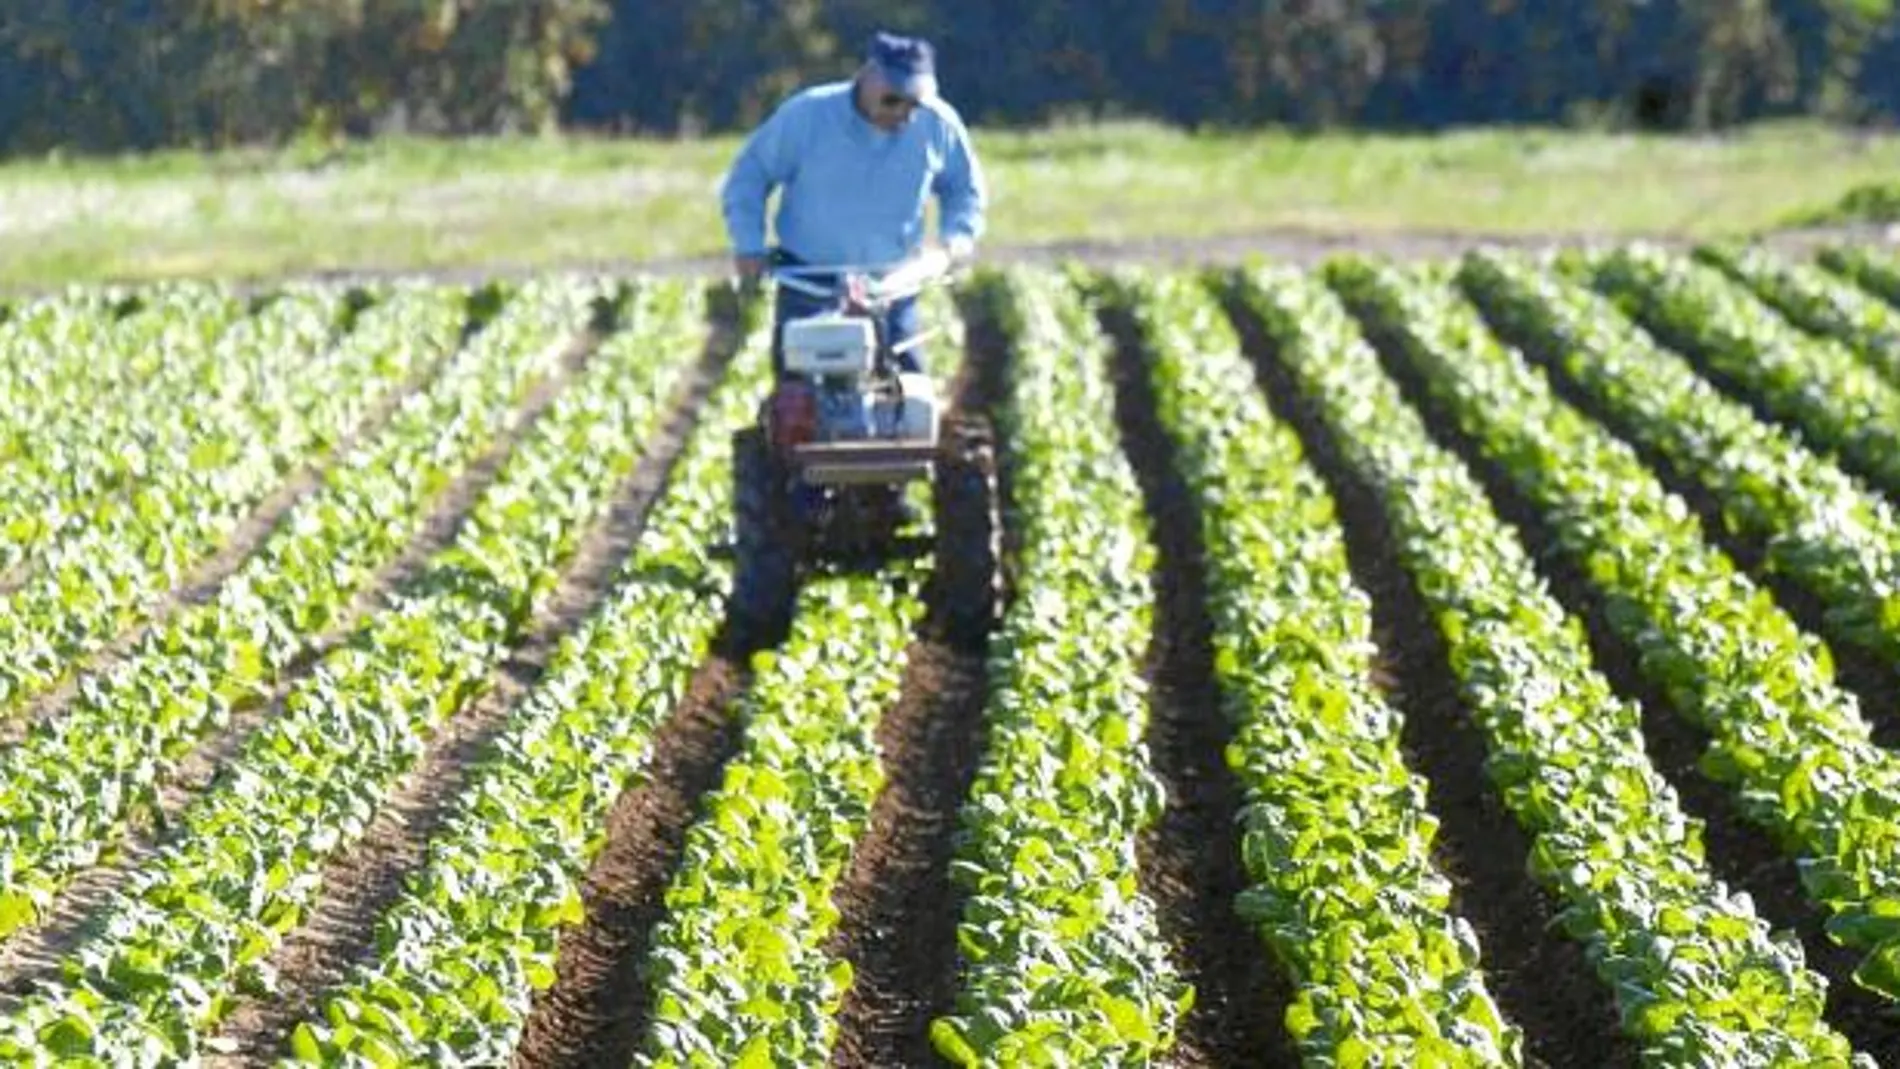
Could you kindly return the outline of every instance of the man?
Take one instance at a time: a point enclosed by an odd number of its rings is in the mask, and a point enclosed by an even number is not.
[[[933,47],[925,40],[878,32],[853,78],[805,88],[782,103],[748,138],[727,175],[721,192],[723,213],[739,277],[751,285],[771,262],[793,265],[890,264],[916,254],[924,244],[925,210],[931,194],[940,198],[939,238],[954,264],[969,260],[985,226],[986,191],[982,172],[967,131],[955,109],[938,94]],[[781,371],[780,328],[787,318],[816,311],[821,301],[781,286],[775,304],[773,367]],[[919,332],[915,297],[893,304],[886,326],[894,345]],[[782,191],[774,224],[779,248],[769,251],[765,236],[765,204],[775,187]],[[923,371],[921,347],[913,347],[898,358],[903,370]]]

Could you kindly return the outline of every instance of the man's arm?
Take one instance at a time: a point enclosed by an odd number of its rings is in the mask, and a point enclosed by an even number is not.
[[[743,259],[760,259],[766,252],[766,204],[772,190],[789,176],[792,142],[796,135],[796,116],[789,105],[781,105],[749,136],[728,172],[721,189],[722,211],[731,246],[736,257]]]
[[[958,259],[966,258],[986,229],[987,188],[984,175],[967,130],[956,111],[946,105],[942,110],[948,141],[943,167],[932,185],[940,200],[939,232],[946,247]]]

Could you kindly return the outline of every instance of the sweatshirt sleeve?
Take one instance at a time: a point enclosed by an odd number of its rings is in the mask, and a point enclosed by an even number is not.
[[[721,190],[722,212],[732,249],[736,255],[762,255],[766,247],[765,222],[766,203],[773,189],[789,177],[792,144],[798,133],[799,118],[793,102],[789,101],[776,109],[747,139],[728,172]]]
[[[984,174],[966,127],[953,109],[945,106],[941,112],[948,140],[943,166],[933,185],[941,200],[940,235],[944,240],[963,235],[974,241],[982,236],[986,227],[987,192]]]

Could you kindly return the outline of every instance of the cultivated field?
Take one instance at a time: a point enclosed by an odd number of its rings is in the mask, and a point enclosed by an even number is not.
[[[1001,477],[1005,612],[981,642],[942,626],[950,599],[927,556],[805,580],[790,635],[768,646],[727,625],[732,442],[767,386],[765,309],[685,278],[548,273],[524,282],[84,286],[10,305],[0,336],[0,1059],[23,1065],[816,1065],[1795,1066],[1900,1064],[1900,258],[1865,245],[1800,256],[1709,245],[1693,254],[1631,242],[1543,257],[1494,249],[1402,262],[1360,251],[1308,266],[1000,265],[932,298],[932,365],[959,410],[992,422]]]

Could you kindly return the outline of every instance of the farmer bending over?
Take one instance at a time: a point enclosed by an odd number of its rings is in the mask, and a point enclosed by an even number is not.
[[[940,199],[940,239],[953,264],[967,262],[984,230],[986,195],[980,164],[959,114],[937,92],[933,48],[926,40],[878,33],[853,79],[810,86],[789,97],[750,135],[727,175],[721,191],[723,214],[740,279],[753,285],[768,265],[884,265],[907,259],[923,247],[926,203],[933,193]],[[787,319],[822,310],[824,302],[781,285],[776,294],[772,359],[775,375],[782,371],[782,326]],[[885,328],[894,348],[919,333],[915,295],[892,304]],[[779,248],[767,249],[764,218],[768,196],[776,187],[783,187],[774,224]],[[898,357],[902,371],[924,371],[919,346]],[[836,285],[835,279],[813,278],[820,285]]]

